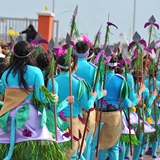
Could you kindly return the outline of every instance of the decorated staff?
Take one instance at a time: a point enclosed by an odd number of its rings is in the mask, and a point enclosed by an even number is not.
[[[76,27],[76,23],[75,21],[78,10],[78,6],[75,7],[77,8],[75,8],[73,16],[71,22],[71,27],[70,36],[67,32],[66,40],[66,44],[70,45],[71,39],[73,36],[73,32],[74,30],[76,34],[77,32]],[[69,69],[69,84],[70,96],[72,96],[72,76],[71,65],[71,61],[72,47],[68,46],[68,52],[66,58],[66,63],[68,63],[69,67],[68,65]],[[71,150],[73,147],[73,133],[72,131],[73,125],[72,126],[73,122],[72,124],[73,111],[72,104],[70,104],[70,128],[71,132],[70,130],[71,140]]]
[[[68,51],[66,57],[66,62],[69,66],[68,65],[69,69],[69,84],[70,96],[72,96],[72,74],[71,65],[71,61],[72,47],[68,46]],[[73,125],[72,121],[73,113],[73,108],[71,102],[70,104],[70,127],[71,133],[70,131],[71,139],[71,149],[73,146],[73,132],[72,131],[73,127],[72,123]],[[69,46],[71,39],[71,38],[67,32],[66,40],[66,44],[68,44]]]
[[[148,47],[149,50],[150,46],[150,42],[151,40],[152,34],[154,34],[156,37],[156,29],[160,30],[159,29],[159,26],[156,22],[155,24],[156,20],[153,15],[152,15],[150,19],[149,18],[149,22],[145,23],[144,28],[148,27],[149,25],[149,34]],[[156,130],[155,134],[156,138],[156,142],[158,139],[157,130],[158,128],[157,123],[156,112],[156,108],[155,101],[154,99],[154,104],[155,120],[155,126]],[[155,84],[155,68],[154,63],[153,61],[153,65],[151,63],[151,67],[152,66],[154,66],[150,68],[152,68],[152,75],[154,80],[153,80]],[[145,70],[147,66],[147,64],[149,54],[149,52],[147,52],[146,59]],[[149,81],[149,91],[150,89],[150,75],[148,75]],[[152,43],[151,44],[153,44],[153,46],[151,46],[152,48],[150,49],[155,48],[154,42]],[[154,90],[156,89],[154,84]],[[153,33],[152,32],[153,32],[155,33]]]
[[[156,65],[158,68],[160,56],[160,47],[158,46],[157,49],[158,51],[159,49],[158,56]],[[157,45],[160,43],[160,40],[157,40],[155,43],[155,45]]]
[[[152,75],[153,87],[153,91],[157,89],[157,85],[156,74],[156,68],[154,60],[154,57],[152,57],[152,59],[150,63],[148,72],[149,76]],[[155,99],[153,103],[154,105],[154,113],[155,127],[156,131],[155,132],[156,141],[158,141],[158,132],[157,117],[156,102],[156,101]],[[149,48],[147,48],[148,53],[150,53],[150,55],[155,54],[157,50],[155,47],[155,43],[153,40],[152,43],[151,43]],[[150,78],[148,82],[149,90],[150,92]]]
[[[136,32],[133,37],[133,42],[130,43],[128,49],[129,52],[132,52],[132,50],[134,54],[133,54],[132,58],[135,58],[136,56],[136,60],[135,64],[136,63],[135,67],[137,80],[137,93],[139,96],[139,76],[143,76],[144,75],[139,75],[139,70],[142,70],[143,60],[142,56],[142,48],[146,48],[146,44],[145,40],[141,39],[140,35]],[[138,108],[138,134],[140,134],[140,108]],[[144,130],[144,109],[142,109],[143,113],[142,112],[143,128],[143,132]],[[144,103],[142,100],[142,108]],[[139,55],[139,51],[141,54],[141,55]]]
[[[149,35],[148,44],[147,48],[150,48],[151,38],[152,38],[152,34],[156,35],[156,29],[160,30],[159,29],[159,26],[156,22],[155,24],[156,21],[153,15],[152,15],[150,19],[149,18],[149,22],[146,22],[144,26],[144,28],[149,27]],[[147,51],[146,60],[144,74],[145,74],[147,66],[148,58],[149,54]]]
[[[96,153],[96,157],[98,157],[98,150],[99,146],[100,134],[99,135],[100,131],[101,115],[102,115],[103,99],[102,97],[101,101],[100,112],[98,124],[98,137],[97,144]],[[105,42],[103,46],[103,50],[108,49],[109,49],[108,47],[106,48],[107,43],[108,41],[110,30],[110,26],[113,26],[118,29],[118,27],[112,23],[111,22],[107,22],[106,34],[105,38]],[[99,69],[100,68],[102,61],[103,56],[101,55],[104,55],[105,57],[104,52],[104,51],[100,53],[102,54],[97,55],[97,58],[100,57],[99,65]],[[106,72],[107,65],[105,65],[104,70],[104,78],[103,89],[105,88]],[[111,57],[105,62],[108,63],[110,61]],[[105,56],[109,56],[108,57],[112,54],[111,53],[110,51],[108,55]],[[97,116],[96,119],[98,120]],[[99,74],[98,72],[97,74]],[[105,52],[106,54],[106,51]]]
[[[78,31],[76,27],[76,23],[75,20],[77,15],[78,9],[78,5],[77,5],[74,11],[74,12],[71,22],[71,26],[70,37],[73,38],[73,31],[77,38],[79,35]]]
[[[51,39],[48,44],[48,52],[50,55],[50,61],[49,70],[46,72],[50,72],[47,74],[50,78],[51,76],[52,84],[52,92],[54,95],[54,76],[55,64],[54,59],[53,52],[52,52],[54,48],[54,43],[53,39]],[[56,109],[56,105],[54,102],[53,106],[54,112],[54,125],[55,135],[56,141],[58,141],[58,137],[57,124],[57,117],[56,113],[57,113]]]
[[[131,157],[132,155],[132,140],[131,129],[130,116],[130,108],[128,108],[128,122],[129,136],[130,149]],[[125,69],[125,78],[128,83],[127,75],[128,71],[128,65],[127,67],[128,63],[126,62],[130,60],[126,58],[126,59],[123,58]]]
[[[85,126],[82,139],[81,146],[80,145],[79,159],[81,156],[84,142],[87,129],[88,121],[89,121],[90,113],[92,110],[91,108],[88,112],[88,114],[86,120]],[[93,89],[92,91],[95,92],[97,81],[98,83],[98,79],[100,71],[100,67],[101,63],[98,63],[98,68],[96,73],[96,77],[94,82]],[[96,37],[93,47],[95,47],[95,45],[98,39],[98,35],[100,31],[102,26],[101,25],[100,29],[99,29],[97,34]],[[101,61],[102,60],[98,61],[101,62]]]
[[[102,25],[101,25],[96,35],[95,40],[93,46],[95,48],[97,41],[100,41],[100,38]]]

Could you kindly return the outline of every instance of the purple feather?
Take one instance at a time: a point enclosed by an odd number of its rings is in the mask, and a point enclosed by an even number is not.
[[[144,28],[149,27],[147,26],[154,25],[159,31],[159,25],[157,23],[147,22],[146,24],[145,22]]]
[[[98,39],[100,42],[101,31],[98,31]]]
[[[153,49],[156,55],[157,50],[158,49],[154,48]]]
[[[156,46],[159,42],[160,44],[160,40],[158,40],[155,42]]]
[[[72,46],[75,51],[76,49],[76,47],[73,41],[70,41],[70,45]]]
[[[144,47],[144,50],[150,53],[151,53],[151,49],[146,47],[145,49]]]
[[[42,39],[38,41],[39,44],[44,43],[44,44],[48,44],[48,42],[44,39]]]
[[[104,55],[105,51],[104,53],[104,50],[101,50],[97,55],[97,56],[94,61],[94,64],[97,64],[101,55]]]
[[[112,57],[110,56],[109,56],[105,58],[107,59],[104,61],[104,64],[108,63],[108,61],[109,63]]]
[[[7,43],[8,48],[9,47],[13,46],[12,45],[11,41],[10,43]]]
[[[132,59],[138,56],[138,54],[136,50],[136,48],[135,48],[133,53],[134,53],[132,57]]]
[[[35,44],[33,45],[38,45],[39,44],[37,39],[35,39],[31,41],[30,44],[30,45]]]
[[[126,58],[125,61],[127,64],[131,65],[131,62],[129,58]]]
[[[118,27],[114,24],[110,22],[107,22],[108,27],[109,26],[113,26],[118,29]]]
[[[152,24],[159,30],[159,25],[155,23]]]
[[[124,58],[123,60],[122,58],[119,63],[120,63],[120,67],[122,68],[122,67],[125,62]]]
[[[130,51],[132,47],[137,43],[133,41],[133,42],[130,43],[128,47],[128,51]]]
[[[145,22],[144,28],[145,28],[152,24],[151,22],[147,22],[146,24]]]
[[[147,42],[143,39],[142,39],[138,42],[141,44],[145,47],[147,46],[146,43]]]

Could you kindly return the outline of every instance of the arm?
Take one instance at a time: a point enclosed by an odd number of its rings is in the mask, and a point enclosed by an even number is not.
[[[88,110],[93,107],[96,97],[95,96],[91,94],[89,95],[87,91],[87,89],[83,82],[82,81],[80,82],[82,86],[81,86],[83,89],[83,93],[80,99],[79,100],[79,105],[82,106],[83,109]]]
[[[19,33],[23,34],[26,33],[27,33],[28,29],[25,30]]]

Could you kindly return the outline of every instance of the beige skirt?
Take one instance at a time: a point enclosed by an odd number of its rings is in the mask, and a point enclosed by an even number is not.
[[[89,119],[87,124],[88,130],[89,132],[87,133],[93,132],[91,133],[94,135],[96,127],[96,120],[95,122],[96,115],[96,111],[94,110],[90,112],[90,114]],[[88,112],[84,110],[82,110],[83,117],[86,121],[88,114]]]
[[[76,118],[72,118],[72,128],[73,126],[72,130],[72,134],[77,138],[79,138],[79,132],[80,130],[82,136],[83,138],[84,127],[85,127],[83,123],[82,125],[82,123],[78,118],[77,116]],[[70,160],[72,157],[75,153],[76,152],[79,150],[80,150],[81,143],[82,141],[82,137],[79,141],[75,141],[73,138],[73,144],[72,149],[70,148],[68,148],[64,149],[66,150],[66,155]],[[85,140],[83,144],[82,152],[83,154],[86,144]],[[66,118],[68,123],[70,123],[70,118]]]
[[[106,150],[112,147],[117,143],[120,138],[122,131],[122,124],[123,126],[121,112],[119,111],[111,111],[109,112],[102,112],[101,121],[102,122],[104,122],[104,124],[101,130],[100,135],[99,148],[103,150]],[[97,120],[99,121],[100,110],[99,112],[98,110],[98,116]]]

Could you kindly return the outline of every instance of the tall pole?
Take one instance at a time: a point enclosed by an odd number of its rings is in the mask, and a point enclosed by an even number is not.
[[[135,25],[136,13],[136,0],[134,0],[134,4],[133,17],[133,36],[135,32]]]
[[[55,0],[53,0],[53,7],[52,5],[53,9],[52,7],[52,12],[55,13]]]

